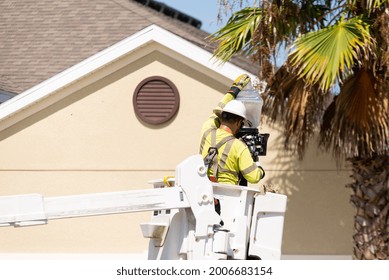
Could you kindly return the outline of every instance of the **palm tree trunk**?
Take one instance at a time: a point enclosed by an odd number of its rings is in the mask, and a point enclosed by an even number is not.
[[[365,159],[357,158],[352,158],[348,160],[352,163],[353,172],[351,176],[355,181],[347,186],[352,189],[351,198],[351,202],[354,206],[356,210],[354,224],[354,253],[353,258],[361,260],[366,259],[372,259],[389,260],[389,164],[389,156],[380,155]]]

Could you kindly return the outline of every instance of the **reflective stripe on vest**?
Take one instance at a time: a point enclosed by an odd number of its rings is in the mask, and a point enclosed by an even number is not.
[[[254,162],[250,167],[246,168],[243,170],[241,170],[242,175],[246,175],[252,172],[253,171],[254,171],[258,168],[256,164]]]

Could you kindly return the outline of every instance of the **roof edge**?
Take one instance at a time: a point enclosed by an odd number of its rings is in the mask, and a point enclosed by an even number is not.
[[[0,124],[13,116],[43,99],[47,98],[56,92],[93,72],[150,42],[156,42],[214,71],[227,78],[232,80],[237,76],[246,71],[228,62],[221,64],[217,64],[212,58],[212,54],[198,46],[162,28],[157,25],[153,24],[84,60],[77,64],[52,77],[8,100],[0,105]],[[0,131],[6,128],[21,120],[16,120],[15,122],[11,122],[7,125],[1,125]],[[252,73],[247,73],[251,76],[254,77]],[[32,112],[30,115],[36,112]]]

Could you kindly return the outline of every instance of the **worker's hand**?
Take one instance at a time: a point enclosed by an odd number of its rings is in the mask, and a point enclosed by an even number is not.
[[[246,74],[242,74],[235,79],[229,91],[228,92],[232,94],[234,97],[235,99],[238,94],[250,81],[250,77]]]

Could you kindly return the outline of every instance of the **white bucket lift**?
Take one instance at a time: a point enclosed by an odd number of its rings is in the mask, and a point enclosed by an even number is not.
[[[23,226],[45,224],[51,219],[55,219],[145,211],[153,211],[151,221],[140,225],[145,238],[150,238],[148,259],[245,259],[249,258],[266,259],[280,259],[284,219],[286,208],[286,196],[272,193],[261,193],[255,189],[239,186],[215,184],[208,180],[203,160],[199,154],[190,157],[177,166],[175,180],[172,180],[173,186],[169,187],[162,181],[153,181],[154,189],[55,197],[44,197],[38,194],[7,196],[0,197],[0,226]],[[214,206],[214,197],[219,200],[221,207],[220,215],[216,213]]]

